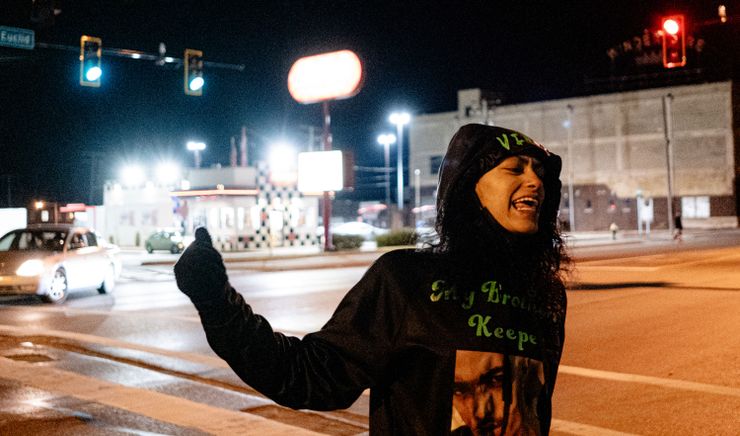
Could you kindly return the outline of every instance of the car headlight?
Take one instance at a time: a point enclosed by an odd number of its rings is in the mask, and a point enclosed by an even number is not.
[[[44,266],[42,261],[38,259],[31,259],[26,261],[16,270],[16,274],[20,276],[24,276],[28,277],[33,276],[37,276],[42,274],[44,270]]]

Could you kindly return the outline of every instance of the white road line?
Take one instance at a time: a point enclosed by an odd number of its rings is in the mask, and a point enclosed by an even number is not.
[[[242,433],[280,435],[290,436],[299,435],[317,435],[321,434],[247,413],[219,408],[177,397],[143,389],[129,387],[54,368],[35,365],[25,362],[17,362],[10,359],[0,357],[0,377],[19,382],[24,385],[117,408],[165,422],[184,427],[197,429],[215,435],[230,435]]]
[[[174,351],[153,347],[87,334],[39,328],[22,327],[6,325],[0,325],[0,334],[10,334],[18,336],[47,336],[67,339],[104,346],[133,350],[174,358],[218,368],[230,368],[227,363],[220,358],[194,353]]]
[[[116,309],[111,311],[96,309],[87,309],[83,307],[46,306],[35,306],[31,309],[16,307],[4,307],[3,310],[13,310],[39,312],[53,312],[62,313],[67,316],[88,315],[121,316],[130,317],[132,313]],[[196,314],[191,316],[185,315],[164,315],[160,312],[149,311],[141,312],[142,308],[138,308],[140,312],[135,315],[139,316],[162,319],[163,318],[181,320],[200,323],[200,317]],[[182,305],[192,306],[190,302]],[[172,306],[169,308],[175,308],[180,306]]]
[[[711,264],[740,257],[740,253],[736,254],[731,254],[723,256],[717,257],[709,257],[709,258],[673,264],[663,266],[668,267],[683,268],[688,266],[692,266],[710,263]]]
[[[600,370],[562,365],[560,365],[559,372],[567,374],[598,379],[631,383],[638,383],[657,386],[667,388],[684,390],[737,397],[740,397],[740,388],[729,387],[681,380],[664,378]]]
[[[621,432],[595,426],[579,423],[557,419],[552,419],[551,430],[580,436],[639,436],[638,434]]]
[[[174,358],[218,368],[230,368],[221,358],[194,353],[174,351],[127,342],[109,338],[80,333],[36,328],[0,325],[0,334],[9,334],[19,336],[35,335],[57,337],[105,346],[134,350]],[[661,387],[737,397],[740,397],[740,388],[736,388],[702,383],[625,373],[600,370],[564,365],[560,365],[559,372],[566,374],[599,379],[652,385]]]
[[[740,257],[740,253],[736,254],[730,254],[722,256],[675,263],[670,263],[654,266],[642,266],[614,265],[602,264],[611,262],[611,260],[586,261],[582,263],[577,263],[574,269],[588,271],[623,271],[646,272],[653,272],[669,268],[685,268],[685,267],[718,262],[733,259]],[[666,255],[650,255],[648,256],[640,256],[639,259],[645,260],[656,256],[662,259]]]
[[[576,265],[574,269],[576,272],[581,271],[598,271],[621,272],[653,272],[657,271],[662,267],[626,266],[601,265]]]

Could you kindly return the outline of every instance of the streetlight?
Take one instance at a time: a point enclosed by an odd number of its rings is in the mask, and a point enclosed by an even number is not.
[[[296,182],[297,178],[297,152],[295,147],[286,143],[281,142],[270,145],[269,157],[268,159],[270,178],[271,183],[278,186],[291,184]]]
[[[146,176],[143,168],[137,165],[129,165],[122,168],[120,174],[122,181],[126,186],[131,187],[135,187],[139,186],[145,182]]]
[[[186,145],[187,149],[194,152],[194,159],[196,168],[200,168],[201,163],[200,158],[200,152],[206,148],[206,144],[203,142],[188,141]]]
[[[174,186],[179,178],[180,172],[178,165],[173,162],[161,162],[156,168],[156,177],[160,184],[166,186]]]
[[[384,163],[385,185],[385,203],[390,213],[390,178],[389,155],[389,145],[396,143],[396,136],[391,133],[379,135],[377,139],[378,143],[384,146]]]
[[[403,209],[403,125],[410,123],[410,114],[406,112],[394,112],[389,116],[389,120],[391,123],[396,125],[398,141],[397,152],[397,202],[399,211]]]

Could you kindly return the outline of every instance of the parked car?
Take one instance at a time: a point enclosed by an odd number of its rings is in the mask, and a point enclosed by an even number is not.
[[[330,227],[333,234],[354,235],[362,236],[366,240],[374,240],[377,235],[389,233],[387,229],[378,228],[367,223],[356,221],[350,221]]]
[[[81,290],[96,289],[102,294],[112,292],[121,270],[121,264],[116,254],[119,248],[102,240],[90,228],[59,224],[39,224],[9,232],[0,238],[0,294],[26,294],[37,295],[47,302],[54,303],[63,303],[71,292]]]
[[[186,246],[183,236],[179,232],[172,230],[158,230],[148,237],[145,242],[145,248],[148,253],[151,253],[156,250],[166,250],[174,254],[180,253]]]

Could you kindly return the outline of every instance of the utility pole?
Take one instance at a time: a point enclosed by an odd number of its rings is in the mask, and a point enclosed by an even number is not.
[[[663,107],[664,129],[664,133],[666,144],[667,187],[667,215],[669,232],[672,234],[674,230],[673,213],[673,166],[672,164],[673,156],[671,144],[673,134],[672,123],[672,108],[671,106],[673,98],[672,94],[669,93],[662,98]]]
[[[573,185],[574,181],[573,162],[573,132],[572,134],[573,126],[573,116],[574,108],[571,104],[567,105],[568,113],[567,143],[568,157],[568,193],[569,205],[568,209],[569,213],[569,232],[571,233],[575,231],[575,206],[574,189]]]
[[[420,209],[421,203],[420,198],[420,168],[419,170],[418,168],[414,170],[415,180],[415,207],[417,210],[417,214],[420,214]]]

